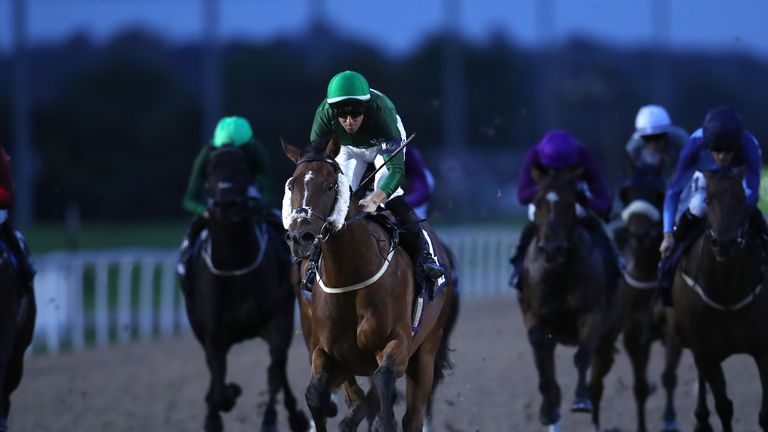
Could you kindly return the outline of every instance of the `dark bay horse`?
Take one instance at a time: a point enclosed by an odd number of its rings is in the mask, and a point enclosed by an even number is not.
[[[621,284],[625,300],[623,333],[624,344],[632,364],[634,379],[634,390],[637,412],[637,432],[646,432],[645,403],[651,391],[646,373],[652,341],[661,339],[665,350],[665,366],[661,379],[667,395],[662,428],[663,432],[679,431],[674,408],[674,392],[677,380],[676,371],[682,352],[682,348],[671,324],[672,312],[666,309],[657,301],[651,310],[658,283],[657,276],[660,257],[659,246],[662,240],[662,210],[665,192],[665,183],[659,169],[645,165],[637,166],[619,193],[624,209],[621,216],[625,223],[614,231],[614,239],[626,263]]]
[[[36,303],[33,295],[25,294],[20,281],[11,263],[11,252],[5,249],[0,256],[0,431],[8,431],[8,418],[10,410],[10,396],[20,383],[23,371],[24,354],[32,339],[36,317]]]
[[[558,430],[559,410],[561,395],[559,386],[556,381],[554,354],[556,344],[577,345],[574,361],[578,374],[575,398],[570,410],[578,412],[591,412],[594,426],[599,428],[599,405],[603,390],[603,379],[612,366],[615,342],[621,329],[622,293],[616,286],[611,287],[605,266],[605,260],[598,244],[578,220],[576,206],[579,199],[576,183],[582,174],[582,170],[554,171],[546,174],[534,169],[533,177],[539,187],[535,200],[537,233],[525,254],[522,278],[522,310],[528,337],[534,352],[534,358],[539,377],[539,389],[543,398],[539,414],[540,422],[554,431]],[[587,370],[592,367],[589,386],[586,381]]]
[[[379,412],[374,424],[375,431],[396,431],[393,405],[396,378],[406,375],[406,412],[401,425],[405,432],[422,431],[424,412],[432,393],[436,354],[443,339],[443,329],[448,317],[452,298],[451,271],[447,255],[440,242],[432,235],[432,246],[439,262],[447,268],[443,289],[438,289],[433,300],[424,307],[419,329],[414,335],[412,324],[415,286],[412,261],[404,249],[395,245],[386,230],[368,218],[359,217],[358,206],[350,202],[350,182],[334,159],[340,150],[338,142],[332,139],[329,143],[314,144],[308,153],[303,153],[297,148],[284,144],[285,154],[298,165],[287,183],[283,206],[283,222],[289,231],[287,239],[295,256],[305,260],[318,250],[321,254],[310,300],[301,300],[302,327],[311,358],[311,381],[306,392],[306,400],[318,431],[325,431],[331,390],[342,385],[349,410],[339,426],[341,431],[354,431],[366,417],[366,397],[356,380],[356,376],[371,376],[380,402]]]
[[[291,264],[282,231],[253,216],[246,193],[251,180],[245,154],[235,147],[227,146],[213,152],[208,169],[208,185],[211,196],[207,232],[203,237],[201,251],[192,263],[189,288],[182,285],[189,320],[195,335],[203,347],[211,376],[209,389],[206,395],[207,413],[205,421],[205,432],[223,431],[220,412],[229,412],[233,407],[242,389],[235,383],[225,384],[228,352],[232,345],[254,337],[261,337],[268,343],[271,361],[268,371],[269,398],[262,424],[262,431],[277,431],[276,396],[283,389],[285,406],[288,411],[290,427],[293,432],[309,430],[309,422],[305,414],[296,408],[296,399],[290,389],[286,373],[287,354],[293,334],[294,318],[294,300],[290,278]]]
[[[749,226],[749,215],[740,173],[729,171],[704,172],[707,205],[705,234],[695,240],[681,259],[676,270],[672,295],[675,318],[675,326],[684,346],[691,349],[700,376],[710,387],[714,397],[716,410],[725,432],[732,431],[733,404],[727,396],[725,379],[720,363],[733,354],[742,353],[752,355],[757,365],[764,393],[758,420],[763,431],[768,430],[768,332],[768,296],[763,292],[765,288],[757,241]],[[700,384],[696,411],[696,431],[711,431],[704,384]]]

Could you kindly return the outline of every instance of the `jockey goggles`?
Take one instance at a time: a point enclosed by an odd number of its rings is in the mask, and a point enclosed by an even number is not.
[[[348,117],[356,118],[361,116],[365,113],[364,105],[360,104],[345,104],[341,106],[336,106],[332,107],[333,114],[338,118],[344,118]]]

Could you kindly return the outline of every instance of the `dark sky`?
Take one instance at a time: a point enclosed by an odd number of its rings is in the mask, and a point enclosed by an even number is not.
[[[673,48],[684,48],[751,51],[768,59],[768,32],[765,28],[768,17],[768,0],[550,0],[554,7],[550,33],[552,40],[559,41],[575,34],[587,35],[611,43],[629,45],[649,44],[653,42],[652,3],[666,4],[668,23],[666,39]],[[29,15],[29,32],[33,41],[62,39],[75,32],[84,32],[102,40],[126,27],[143,26],[175,40],[186,41],[199,38],[202,19],[202,0],[27,0]],[[419,44],[423,37],[438,30],[444,22],[444,0],[323,0],[326,19],[341,32],[374,42],[394,54],[407,52]],[[240,38],[260,40],[301,32],[309,22],[311,0],[221,0],[221,33],[224,38]],[[460,27],[463,34],[479,42],[499,31],[525,46],[539,41],[535,7],[545,0],[457,0],[461,5]],[[7,49],[10,42],[9,19],[10,0],[0,0],[0,48]]]

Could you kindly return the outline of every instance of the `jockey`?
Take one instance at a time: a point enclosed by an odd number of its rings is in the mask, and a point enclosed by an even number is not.
[[[602,248],[611,276],[618,277],[618,255],[602,225],[595,215],[605,220],[609,220],[612,203],[611,196],[603,181],[594,158],[588,149],[566,131],[554,131],[546,134],[541,141],[526,153],[518,184],[518,199],[520,203],[529,207],[529,223],[523,228],[515,254],[510,261],[514,268],[509,284],[519,292],[524,258],[527,249],[536,234],[536,226],[534,222],[535,208],[533,203],[537,190],[537,186],[532,177],[531,172],[533,167],[544,170],[557,170],[572,169],[579,166],[584,168],[583,178],[579,185],[588,201],[588,208],[595,213],[591,214],[577,204],[577,213],[583,226],[589,230]]]
[[[352,71],[343,71],[331,78],[327,90],[327,98],[323,100],[316,111],[309,140],[327,139],[335,135],[340,141],[341,149],[336,159],[343,171],[350,178],[352,189],[357,188],[369,163],[373,163],[378,169],[388,156],[398,149],[406,136],[403,125],[392,102],[381,92],[370,89],[367,80],[359,73]],[[403,244],[413,254],[421,271],[429,280],[438,280],[445,272],[432,255],[426,235],[421,227],[419,218],[403,197],[402,185],[405,175],[404,161],[405,149],[388,161],[376,174],[374,191],[358,203],[364,212],[373,212],[382,204],[393,214],[403,232],[401,237]]]
[[[644,164],[660,168],[664,178],[669,179],[673,174],[680,151],[688,139],[688,133],[682,128],[671,123],[670,117],[664,107],[657,105],[647,105],[640,108],[635,118],[635,131],[628,141],[625,147],[626,156],[633,166]]]
[[[211,143],[203,147],[196,157],[183,201],[184,208],[195,216],[192,223],[182,243],[181,248],[180,260],[177,271],[182,276],[186,274],[186,269],[192,257],[194,246],[199,235],[205,227],[208,216],[208,211],[203,192],[206,180],[209,161],[212,151],[227,145],[233,145],[243,149],[250,163],[251,171],[255,180],[255,185],[249,186],[248,196],[255,199],[253,203],[256,209],[262,210],[269,208],[270,197],[266,194],[262,195],[260,191],[268,191],[267,167],[269,163],[266,151],[262,144],[254,138],[250,123],[242,117],[233,116],[223,118],[218,122]],[[282,224],[276,219],[276,224]]]
[[[32,294],[33,290],[33,282],[35,274],[35,270],[29,258],[29,252],[22,234],[14,229],[8,218],[14,202],[13,187],[13,182],[11,172],[10,158],[4,149],[0,147],[0,237],[10,250],[13,256],[18,260],[19,274],[23,290],[25,294]]]
[[[700,233],[703,225],[702,221],[706,214],[706,189],[694,174],[698,171],[705,171],[723,167],[737,168],[742,167],[747,168],[744,183],[750,220],[749,224],[761,237],[761,248],[765,243],[765,237],[768,232],[764,218],[756,206],[758,201],[761,169],[761,152],[758,141],[749,131],[744,130],[739,114],[730,107],[718,107],[709,111],[704,120],[703,126],[693,133],[682,150],[675,174],[667,190],[663,214],[663,226],[664,236],[660,249],[662,257],[659,267],[659,285],[665,305],[671,305],[671,287],[675,267],[687,244],[697,236],[693,234]],[[682,194],[687,187],[690,192],[688,207],[679,217],[676,228],[674,224]]]
[[[430,170],[426,167],[421,154],[417,148],[411,147],[405,157],[405,181],[402,186],[405,193],[405,200],[414,210],[419,218],[423,220],[427,218],[429,208],[429,202],[432,196],[434,189],[434,178]]]

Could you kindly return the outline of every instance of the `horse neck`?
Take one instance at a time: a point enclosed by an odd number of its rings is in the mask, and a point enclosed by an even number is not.
[[[718,301],[728,304],[740,301],[747,295],[754,290],[753,280],[758,280],[753,277],[753,271],[760,271],[760,265],[754,266],[754,261],[750,256],[746,247],[742,248],[727,260],[719,261],[703,235],[696,242],[690,250],[685,269],[686,273],[702,286],[705,291]]]
[[[655,279],[658,269],[658,265],[660,258],[660,254],[657,245],[661,243],[661,239],[657,242],[651,242],[645,247],[635,247],[630,249],[627,257],[627,271],[632,275],[649,279]]]
[[[362,220],[344,226],[341,230],[335,232],[321,245],[322,257],[322,271],[324,278],[330,281],[343,274],[353,273],[363,275],[367,278],[379,268],[389,248],[383,251],[384,255],[380,258],[374,251],[381,251],[380,243],[373,232],[369,222]],[[389,238],[382,233],[381,240],[389,244]],[[347,220],[355,214],[349,213]]]
[[[209,236],[211,244],[211,252],[212,258],[217,267],[220,265],[224,268],[242,267],[248,265],[254,260],[259,248],[257,239],[250,218],[246,217],[239,221],[230,223],[220,223],[213,220],[209,223]]]

